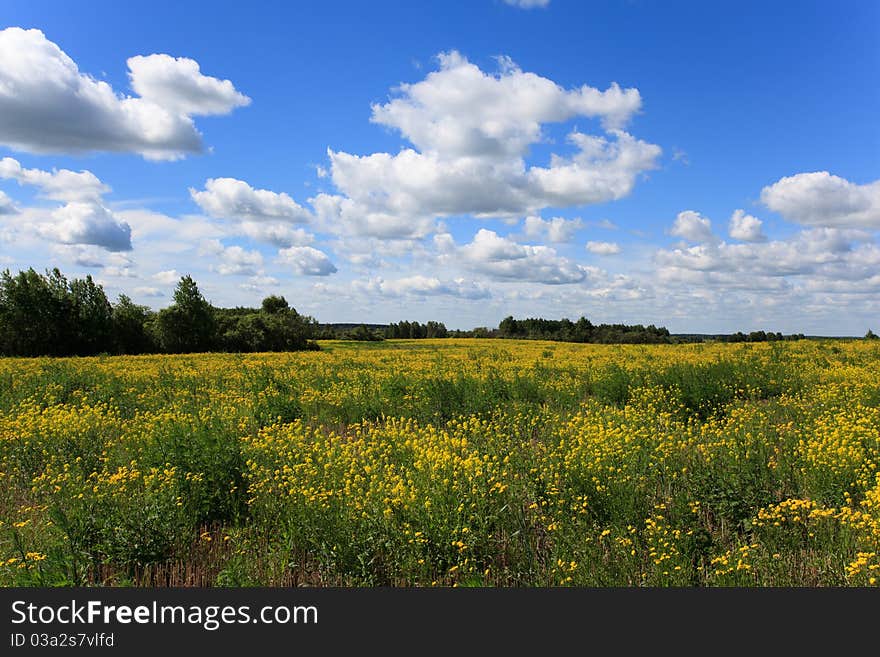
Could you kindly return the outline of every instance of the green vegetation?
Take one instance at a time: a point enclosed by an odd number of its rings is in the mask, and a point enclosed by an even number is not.
[[[172,305],[157,312],[133,303],[127,295],[121,295],[114,306],[109,302],[102,287],[90,278],[69,280],[57,268],[42,275],[31,269],[13,276],[8,270],[0,274],[0,355],[17,356],[168,353],[288,351],[318,349],[313,339],[316,325],[315,319],[299,315],[283,297],[272,296],[264,299],[261,309],[242,308],[226,309],[213,307],[202,295],[191,276],[183,276],[175,289]]]
[[[324,343],[318,352],[76,358],[0,359],[0,582],[4,585],[419,585],[752,586],[875,585],[880,574],[880,350],[875,340],[683,345],[589,345],[542,341],[423,339]],[[262,308],[268,315],[283,312],[284,304],[272,300]]]

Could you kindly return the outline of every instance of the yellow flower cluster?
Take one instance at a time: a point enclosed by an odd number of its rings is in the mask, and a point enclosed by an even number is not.
[[[361,584],[520,585],[877,584],[880,564],[880,348],[867,341],[804,341],[786,344],[611,346],[519,341],[448,339],[380,343],[326,342],[321,352],[0,360],[0,584],[78,584],[101,581],[102,573],[140,572],[148,566],[207,558],[220,581]]]

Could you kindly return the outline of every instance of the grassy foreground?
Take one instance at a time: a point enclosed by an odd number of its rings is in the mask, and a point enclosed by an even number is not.
[[[880,573],[880,345],[865,340],[729,345],[615,346],[453,339],[362,343],[325,342],[323,351],[282,354],[119,357],[68,359],[0,359],[0,585],[12,585],[566,585],[753,586],[878,585]]]

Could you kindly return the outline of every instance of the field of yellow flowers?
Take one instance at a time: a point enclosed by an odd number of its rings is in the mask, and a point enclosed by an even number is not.
[[[880,345],[866,340],[639,346],[582,345],[528,341],[445,339],[374,343],[324,342],[322,352],[0,360],[0,585],[207,585],[750,586],[877,585],[880,581]]]

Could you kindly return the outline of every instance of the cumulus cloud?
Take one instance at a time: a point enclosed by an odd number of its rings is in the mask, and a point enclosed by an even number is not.
[[[279,287],[280,281],[275,277],[263,275],[256,275],[250,277],[246,282],[239,284],[239,288],[246,291],[254,293],[260,293],[267,288]]]
[[[596,241],[588,241],[586,244],[586,250],[597,255],[613,255],[621,253],[621,247],[616,242]]]
[[[700,243],[713,242],[715,238],[712,232],[710,220],[699,213],[691,210],[686,210],[678,214],[670,230],[670,234],[687,240],[693,242]]]
[[[229,113],[235,108],[250,105],[251,99],[237,91],[230,80],[225,80],[203,75],[197,61],[183,57],[172,57],[166,54],[155,54],[147,56],[135,56],[127,59],[132,89],[141,96],[172,112],[182,115],[220,115]]]
[[[264,222],[247,221],[239,223],[239,229],[242,234],[256,241],[270,244],[279,247],[302,246],[308,245],[314,241],[314,235],[301,228],[295,228],[283,222]]]
[[[621,129],[642,106],[638,89],[622,89],[614,83],[604,91],[586,85],[566,90],[549,79],[524,71],[502,56],[497,74],[487,74],[456,51],[438,56],[440,67],[415,84],[401,84],[389,102],[373,105],[371,121],[397,131],[414,146],[397,152],[359,155],[328,149],[330,176],[340,194],[321,194],[310,200],[323,224],[355,234],[382,237],[421,237],[432,230],[434,220],[444,216],[509,217],[533,214],[548,206],[563,207],[620,199],[630,193],[640,173],[654,168],[661,149],[631,136]],[[567,139],[573,156],[552,155],[549,167],[527,166],[525,159],[532,145],[546,140],[544,124],[563,122],[577,117],[598,118],[607,136],[593,136],[574,130]]]
[[[762,231],[762,221],[754,216],[747,214],[743,209],[736,209],[730,219],[728,230],[730,236],[734,239],[747,242],[759,242],[766,241],[766,237]]]
[[[655,258],[665,278],[679,277],[683,272],[721,272],[739,275],[739,281],[751,285],[757,277],[815,276],[827,279],[857,279],[872,275],[880,264],[880,249],[873,243],[871,234],[865,231],[828,228],[815,228],[799,232],[793,239],[746,244],[700,244],[685,248],[658,251]]]
[[[41,235],[63,244],[88,244],[102,247],[110,251],[124,251],[132,249],[131,238],[131,229],[128,224],[119,220],[112,212],[102,205],[95,203],[71,202],[51,212],[52,221],[39,224],[35,227]]]
[[[278,193],[263,189],[255,189],[244,181],[232,178],[207,179],[204,190],[200,191],[190,188],[190,193],[193,199],[209,216],[222,219],[258,221],[283,221],[293,223],[307,223],[310,219],[310,213],[296,202],[286,193]]]
[[[319,225],[325,231],[340,235],[349,235],[395,239],[417,238],[425,236],[435,229],[436,223],[417,208],[409,212],[396,213],[389,210],[379,209],[371,209],[369,196],[364,204],[343,196],[322,193],[311,199]]]
[[[345,196],[323,194],[311,200],[318,214],[338,226],[346,226],[357,234],[393,237],[419,236],[432,229],[433,217],[470,214],[480,217],[506,216],[531,212],[550,206],[567,207],[615,200],[625,197],[633,190],[638,174],[654,167],[660,148],[636,139],[621,131],[614,131],[612,140],[573,133],[569,140],[579,148],[572,158],[554,156],[549,167],[526,167],[521,159],[494,160],[472,157],[446,159],[435,153],[421,153],[406,148],[396,155],[380,153],[365,156],[329,151],[333,181]]]
[[[658,299],[664,299],[670,317],[676,317],[681,326],[692,326],[704,321],[719,322],[714,331],[747,330],[777,326],[776,330],[832,335],[851,334],[854,328],[863,332],[863,322],[875,316],[880,307],[875,300],[880,292],[880,250],[871,231],[822,227],[804,230],[788,238],[755,243],[724,243],[702,244],[657,252],[651,282]]]
[[[480,229],[471,242],[459,248],[459,254],[463,263],[471,270],[499,280],[515,280],[549,284],[578,283],[586,278],[589,269],[559,255],[554,249],[546,246],[521,245],[490,230]]]
[[[801,173],[782,179],[762,189],[761,201],[769,208],[791,221],[805,225],[880,229],[880,181],[859,185],[825,171],[808,173]]]
[[[116,278],[132,279],[138,277],[137,272],[130,266],[119,266],[112,265],[103,267],[102,273],[103,277]]]
[[[338,270],[325,253],[312,247],[306,246],[295,246],[279,250],[278,261],[282,264],[292,267],[294,272],[301,275],[316,276],[326,276],[334,273]]]
[[[141,96],[121,96],[108,84],[83,73],[69,56],[39,30],[10,27],[0,31],[0,143],[15,149],[37,153],[77,153],[93,151],[134,152],[151,159],[176,159],[203,150],[202,138],[191,117],[198,115],[224,113],[248,101],[227,81],[203,76],[193,60],[171,58],[164,54],[131,58],[129,64],[131,81]]]
[[[154,287],[148,286],[139,286],[134,288],[134,293],[141,297],[150,297],[154,298],[159,297],[163,297],[164,293],[159,289]]]
[[[404,261],[417,262],[424,261],[432,255],[421,240],[411,239],[382,239],[371,237],[349,237],[340,238],[332,243],[334,252],[340,257],[344,258],[357,267],[365,269],[393,268],[405,266]]]
[[[56,243],[51,245],[50,252],[54,261],[65,261],[74,264],[79,267],[104,269],[103,275],[129,277],[134,276],[134,263],[129,253],[124,251],[110,252],[101,247],[85,244],[72,244]]]
[[[0,178],[15,180],[21,185],[35,186],[39,188],[42,195],[49,199],[67,202],[74,201],[98,201],[102,195],[110,191],[109,187],[100,181],[92,172],[85,170],[78,172],[65,169],[49,171],[23,168],[18,161],[10,157],[4,157],[0,162]]]
[[[441,254],[450,254],[454,252],[456,247],[453,236],[449,233],[443,232],[444,233],[439,233],[433,236],[432,241],[434,247],[437,252]]]
[[[239,246],[231,246],[227,247],[223,247],[217,255],[220,262],[213,267],[214,271],[222,275],[235,275],[256,276],[262,274],[263,259],[262,254],[255,250],[247,250]]]
[[[578,147],[578,151],[571,159],[553,155],[550,167],[533,167],[528,172],[528,179],[536,189],[542,204],[558,206],[583,205],[621,199],[631,192],[640,173],[656,168],[656,159],[662,154],[660,147],[637,139],[622,130],[610,130],[613,140],[574,132],[569,135],[569,141]]]
[[[66,203],[46,216],[38,211],[36,219],[29,219],[26,226],[44,237],[63,244],[95,245],[111,251],[122,251],[131,250],[131,227],[103,204],[102,195],[110,189],[89,171],[76,172],[65,169],[49,171],[23,168],[17,160],[6,156],[0,162],[0,179],[12,179],[23,185],[36,186],[46,198]]]
[[[545,220],[537,216],[527,216],[524,221],[524,232],[527,237],[535,239],[546,237],[550,242],[562,243],[572,241],[577,230],[583,227],[583,223],[579,218],[567,220],[561,217],[555,217],[548,220]]]
[[[150,256],[149,271],[167,271],[186,263],[187,270],[191,270],[200,245],[209,240],[229,237],[222,227],[200,215],[173,217],[161,213],[143,209],[126,209],[113,212],[117,217],[131,226],[132,240],[140,256]]]
[[[399,297],[408,295],[417,296],[432,296],[443,295],[466,299],[484,299],[491,296],[489,291],[484,285],[460,278],[448,281],[442,281],[435,277],[428,277],[420,275],[416,275],[392,280],[385,280],[378,277],[365,281],[355,281],[355,289],[376,293],[388,297]]]
[[[157,272],[150,277],[161,284],[168,285],[176,284],[182,276],[176,269],[170,269]]]
[[[104,267],[105,264],[103,259],[100,255],[93,252],[84,249],[75,251],[73,259],[76,265],[88,268],[99,268]]]
[[[585,85],[567,91],[551,80],[522,70],[508,58],[500,58],[501,70],[498,75],[487,74],[459,53],[453,51],[438,55],[440,70],[429,73],[425,80],[414,84],[401,84],[398,88],[399,96],[384,104],[373,104],[372,121],[397,129],[423,152],[433,151],[450,156],[475,156],[505,153],[521,154],[542,136],[541,124],[551,122],[559,122],[579,116],[600,118],[612,127],[622,127],[641,106],[641,98],[637,88],[622,89],[615,83],[604,91]]]
[[[18,212],[13,202],[4,192],[0,191],[0,216],[7,215],[15,214]]]
[[[293,200],[288,194],[253,188],[247,182],[232,178],[207,179],[204,190],[189,189],[190,195],[206,214],[214,218],[231,221],[233,231],[257,241],[280,247],[303,246],[309,244],[314,240],[314,236],[295,224],[309,223],[312,214]]]

